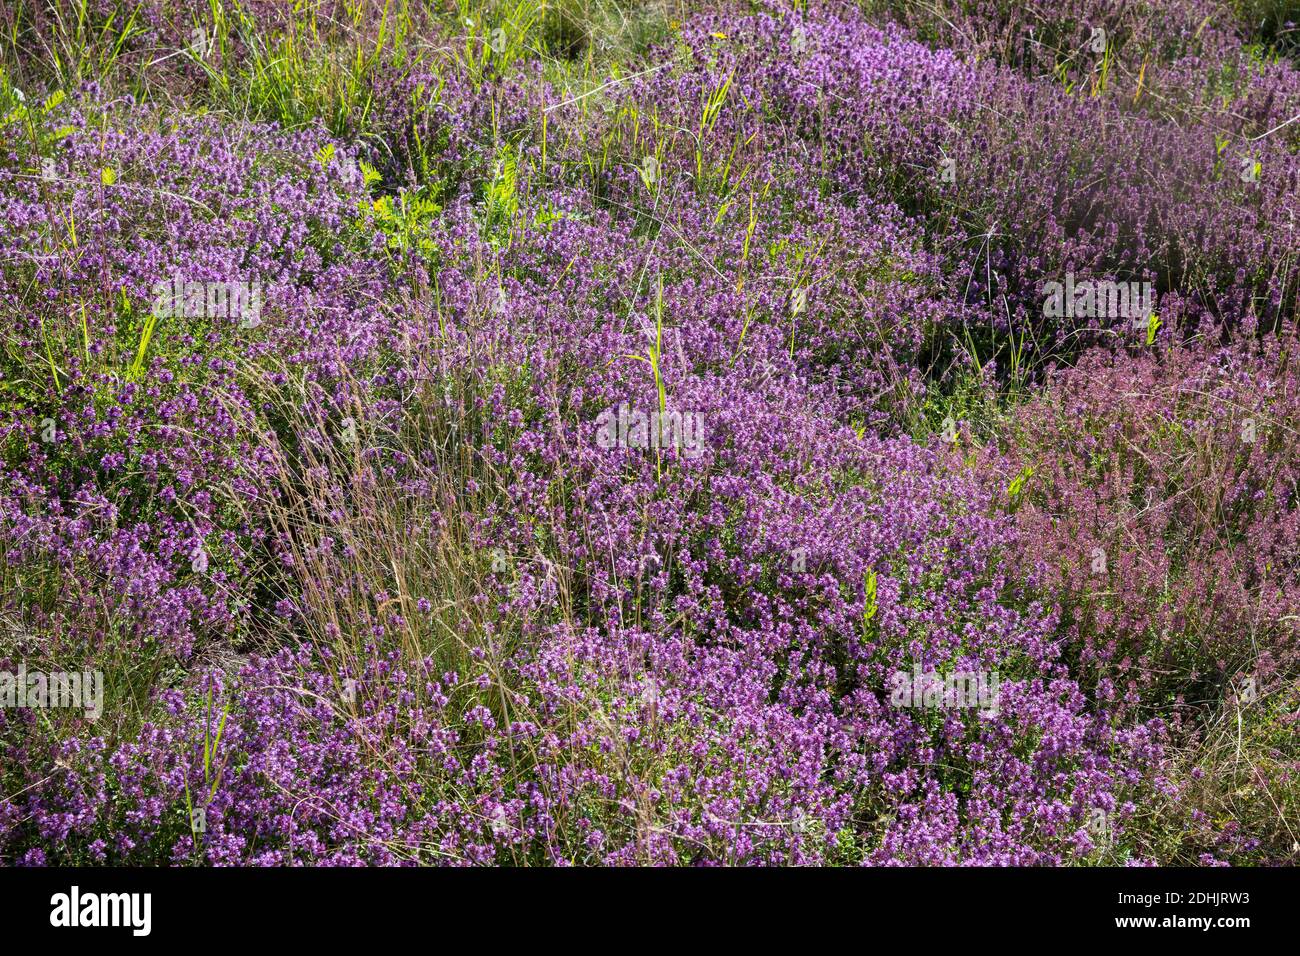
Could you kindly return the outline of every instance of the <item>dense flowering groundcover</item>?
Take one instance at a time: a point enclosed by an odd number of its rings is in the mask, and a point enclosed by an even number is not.
[[[349,0],[312,5],[16,0],[0,24],[0,860],[17,864],[1002,865],[1288,864],[1299,861],[1300,397],[1296,26],[1267,4],[1161,0],[1114,3],[384,3]]]

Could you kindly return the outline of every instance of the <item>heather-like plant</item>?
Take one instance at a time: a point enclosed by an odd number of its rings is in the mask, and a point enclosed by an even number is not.
[[[1213,768],[1228,750],[1222,735],[1242,711],[1255,721],[1287,697],[1296,678],[1297,601],[1296,386],[1296,341],[1288,334],[1220,349],[1205,346],[1137,356],[1097,351],[1053,379],[1045,393],[1020,408],[1004,437],[1007,459],[998,459],[995,470],[1028,476],[1009,502],[1024,533],[1017,572],[1044,575],[1043,584],[1062,603],[1059,639],[1083,688],[1115,712],[1157,716],[1183,735],[1192,751],[1183,769],[1211,775],[1205,784],[1184,783],[1193,790],[1226,795],[1237,777]],[[1261,774],[1259,787],[1279,792],[1275,812],[1293,799],[1286,754],[1294,755],[1294,731],[1278,729],[1270,756],[1242,774]],[[1294,852],[1283,827],[1273,826],[1269,844],[1241,835],[1228,840],[1234,860],[1258,855],[1277,863]],[[1208,850],[1223,817],[1202,818],[1189,838]]]
[[[1011,470],[1033,469],[1016,501],[1017,518],[1028,533],[1027,562],[1044,562],[1058,578],[1052,592],[1071,596],[1068,642],[1080,655],[1077,674],[1093,673],[1100,694],[1132,706],[1155,707],[1173,719],[1188,697],[1217,697],[1245,676],[1265,683],[1277,669],[1290,668],[1295,636],[1295,523],[1294,338],[1290,336],[1218,350],[1204,347],[1136,357],[1098,351],[1055,378],[1046,393],[1018,410],[1006,440]]]
[[[1156,40],[1153,23],[1201,5],[1144,5],[1106,13],[1114,45],[1070,52],[1096,5],[1027,13],[981,4],[935,30],[906,10],[899,26],[839,4],[696,9],[661,31],[624,25],[609,45],[575,5],[465,4],[452,11],[240,4],[200,24],[214,43],[168,67],[148,59],[149,43],[182,43],[189,14],[158,1],[104,60],[112,2],[72,24],[37,4],[19,4],[0,76],[0,298],[11,317],[0,331],[0,670],[86,668],[105,675],[105,713],[0,708],[0,858],[25,864],[402,865],[1066,864],[1285,860],[1292,749],[1285,713],[1295,666],[1294,236],[1294,72],[1217,26]],[[1045,284],[1079,279],[1150,280],[1160,297],[1152,316],[1065,315],[1044,309]],[[1005,43],[1028,18],[1049,15],[1054,68],[1026,74]],[[34,46],[38,20],[75,58]],[[1272,800],[1276,816],[1247,805],[1245,790]]]

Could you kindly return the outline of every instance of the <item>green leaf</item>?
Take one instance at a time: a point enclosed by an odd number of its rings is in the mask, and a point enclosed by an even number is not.
[[[873,570],[868,572],[865,581],[865,597],[863,619],[864,625],[872,620],[878,611],[877,592],[877,573]]]
[[[1034,470],[1032,466],[1026,466],[1011,482],[1008,487],[1008,497],[1014,501],[1020,496],[1029,478],[1034,474]]]

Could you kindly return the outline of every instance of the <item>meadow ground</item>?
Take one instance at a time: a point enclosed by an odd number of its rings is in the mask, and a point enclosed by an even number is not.
[[[780,0],[457,0],[6,0],[0,15],[0,856],[6,864],[1011,865],[1270,865],[1300,863],[1300,351],[1296,325],[1300,271],[1300,8],[1286,0]]]

